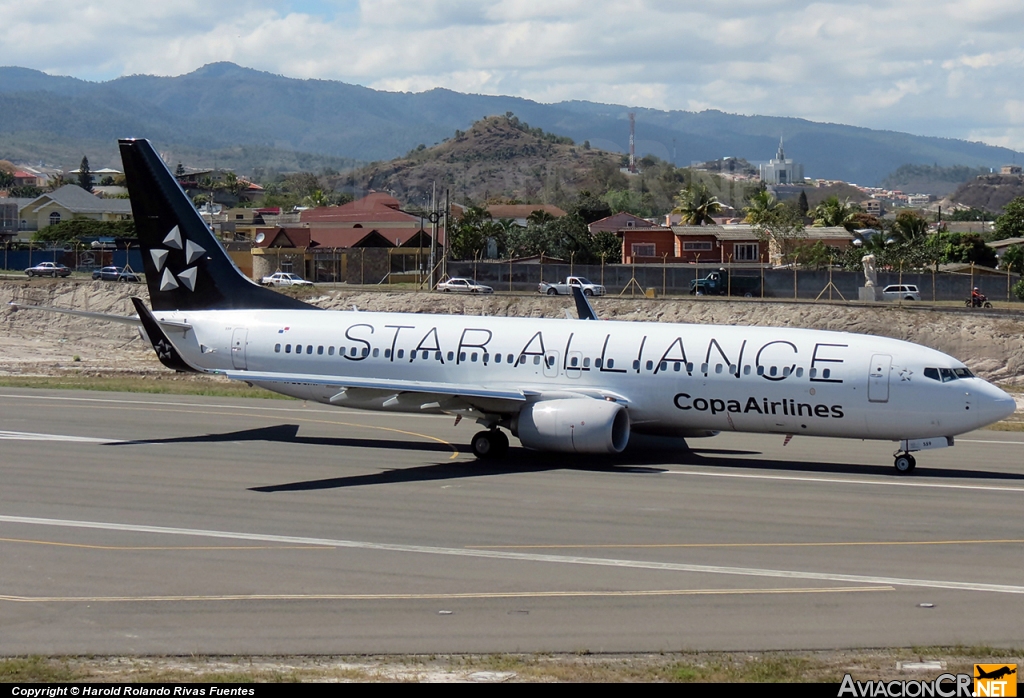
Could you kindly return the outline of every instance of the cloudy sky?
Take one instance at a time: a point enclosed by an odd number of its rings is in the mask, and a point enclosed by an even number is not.
[[[981,141],[1024,150],[1024,0],[866,0],[848,3],[807,2],[800,0],[407,0],[166,0],[162,1],[0,0],[3,36],[0,40],[0,65],[16,65],[96,81],[137,73],[177,76],[214,61],[226,61],[291,77],[339,80],[385,90],[420,91],[440,86],[463,92],[514,95],[545,102],[578,99],[664,109],[718,109],[732,113],[777,115]]]

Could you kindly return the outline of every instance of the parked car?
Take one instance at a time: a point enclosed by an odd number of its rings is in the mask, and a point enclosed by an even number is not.
[[[452,277],[448,281],[437,284],[437,290],[443,292],[484,293],[482,294],[493,293],[493,288],[485,285],[479,284],[472,280],[467,278],[457,277]]]
[[[115,266],[110,266],[92,271],[92,280],[113,281],[139,283],[141,278],[126,268],[122,269]]]
[[[36,276],[67,277],[71,274],[71,270],[67,267],[61,264],[56,264],[52,262],[43,262],[25,270],[26,275],[30,277]]]
[[[261,284],[265,286],[283,287],[286,286],[313,286],[313,282],[304,279],[293,273],[281,272],[277,272],[269,276],[262,277]]]
[[[883,300],[907,300],[920,301],[921,299],[917,285],[888,285],[883,290]]]
[[[569,276],[563,282],[549,283],[541,282],[538,286],[538,292],[542,294],[551,295],[572,295],[572,286],[579,286],[586,296],[602,296],[606,294],[606,288],[602,285],[594,283],[583,277]]]

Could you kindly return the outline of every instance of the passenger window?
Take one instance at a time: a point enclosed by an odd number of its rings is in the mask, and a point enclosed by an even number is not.
[[[756,372],[758,376],[763,376],[765,372],[764,366],[759,365]]]
[[[646,363],[646,368],[648,371],[653,370],[653,361],[649,360]]]
[[[285,353],[291,353],[292,345],[288,344],[286,344],[285,347]]]
[[[361,352],[362,357],[366,357],[369,356],[369,349],[368,347],[364,347]]]
[[[814,378],[816,378],[817,374],[817,369],[815,368],[811,368],[809,372],[809,377],[813,379]]]
[[[710,366],[706,363],[702,363],[700,371],[705,374],[708,373],[709,367]]]
[[[399,349],[397,352],[397,358],[401,359],[404,358],[404,351],[403,349]]]
[[[594,361],[594,366],[597,368],[601,368],[602,364],[602,359],[597,357]]]
[[[449,361],[453,361],[454,359],[454,352],[450,351],[447,354],[447,360]]]
[[[335,352],[335,347],[333,346],[329,346],[328,349],[328,354],[329,356],[333,356]]]
[[[489,356],[486,352],[482,354],[482,362],[486,364],[489,360]]]
[[[317,354],[319,355],[323,355],[324,351],[324,347],[321,345],[317,347]]]
[[[674,362],[674,371],[678,373],[681,369],[681,363],[679,362]]]
[[[751,372],[751,368],[750,365],[745,365],[743,369],[743,374],[748,376]]]
[[[731,374],[735,374],[737,373],[737,369],[736,365],[730,365],[729,368],[729,373]]]
[[[274,349],[275,353],[280,353],[281,351],[281,344],[276,344]]]
[[[440,361],[442,360],[442,353],[439,351],[435,351],[435,360]]]
[[[788,377],[790,373],[790,367],[784,367],[782,373],[783,377]]]
[[[570,366],[574,368],[578,366],[579,362],[579,361],[578,357],[573,356],[570,360]]]
[[[688,373],[692,373],[694,368],[694,364],[692,362],[688,362],[686,365],[686,370]]]
[[[721,364],[716,364],[715,369],[715,373],[717,374],[721,374],[723,370],[723,365]]]
[[[773,377],[777,375],[777,367],[775,366],[771,366],[769,371],[769,375]]]
[[[614,367],[614,359],[609,358],[607,362],[606,367],[610,369]]]
[[[475,363],[478,359],[478,353],[474,352],[470,354],[470,360]]]
[[[632,368],[637,371],[640,367],[640,361],[635,359],[632,363]]]
[[[313,353],[313,345],[307,345],[307,349],[306,353],[310,355]]]
[[[464,352],[460,352],[459,355],[459,361],[462,362],[466,361],[466,353]]]
[[[374,348],[372,354],[373,352],[373,357],[375,358],[379,357],[379,348]]]
[[[589,357],[585,357],[583,361],[583,367],[585,368],[589,368],[590,366],[591,360]]]
[[[822,378],[827,380],[830,376],[830,369],[826,368],[822,370]]]
[[[534,355],[534,359],[533,362],[535,365],[539,365],[540,363],[540,358],[542,358],[538,355]]]
[[[391,356],[391,349],[385,349],[384,352],[384,358],[390,358]]]
[[[801,366],[796,369],[796,376],[799,378],[803,376],[804,370]]]
[[[662,361],[659,365],[659,371],[666,371],[667,369],[667,362]]]

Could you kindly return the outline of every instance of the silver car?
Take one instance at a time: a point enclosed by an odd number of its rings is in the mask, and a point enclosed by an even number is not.
[[[492,293],[494,288],[480,284],[470,279],[461,277],[454,277],[437,285],[437,290],[443,292],[481,293],[485,294]]]
[[[907,300],[920,301],[921,299],[917,285],[903,284],[905,285],[891,285],[884,287],[883,292],[883,300]]]

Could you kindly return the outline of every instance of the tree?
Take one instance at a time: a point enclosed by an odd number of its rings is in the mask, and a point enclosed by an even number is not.
[[[809,210],[809,203],[807,198],[806,191],[802,189],[798,201],[798,209],[803,217],[807,217]]]
[[[751,224],[760,240],[770,246],[772,256],[781,263],[788,261],[796,246],[796,241],[804,234],[803,218],[795,207],[777,201],[773,195],[766,190],[760,190],[749,198],[750,205],[745,209],[747,222]]]
[[[1024,197],[1016,197],[1005,206],[1003,214],[996,218],[995,225],[995,230],[999,238],[1024,237]]]
[[[928,222],[922,215],[914,211],[902,211],[897,216],[891,228],[891,238],[898,242],[915,243],[922,242],[927,238]]]
[[[1020,274],[1024,274],[1024,244],[1016,244],[1008,247],[1002,256],[1000,265],[1003,270]]]
[[[714,224],[713,215],[720,213],[722,209],[721,203],[717,197],[712,195],[707,185],[701,182],[689,186],[682,190],[675,198],[676,207],[672,210],[672,214],[680,214],[682,223],[692,225]]]
[[[813,209],[814,227],[845,227],[849,230],[853,223],[853,216],[858,210],[849,204],[849,198],[842,202],[834,195],[829,197]]]
[[[78,176],[78,186],[91,193],[93,189],[94,184],[87,157],[83,156],[79,169]]]

